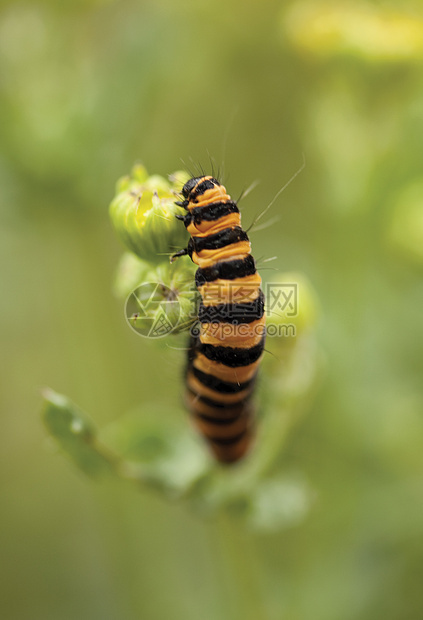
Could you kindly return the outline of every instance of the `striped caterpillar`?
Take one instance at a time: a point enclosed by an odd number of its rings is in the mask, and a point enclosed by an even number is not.
[[[242,229],[239,209],[219,181],[211,176],[192,177],[182,188],[182,200],[175,203],[188,211],[181,217],[191,237],[187,247],[173,256],[189,255],[198,268],[195,277],[196,286],[201,296],[198,318],[199,334],[191,338],[186,374],[186,404],[193,417],[194,424],[207,440],[216,458],[223,463],[232,463],[241,459],[250,447],[253,436],[253,410],[251,399],[260,360],[264,349],[265,327],[264,296],[260,287],[261,279],[256,270],[247,233]]]

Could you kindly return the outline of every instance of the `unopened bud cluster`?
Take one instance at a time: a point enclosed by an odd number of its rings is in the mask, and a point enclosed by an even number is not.
[[[115,196],[110,206],[110,215],[115,229],[129,251],[124,254],[119,266],[115,286],[116,293],[122,297],[127,297],[126,309],[131,308],[130,314],[127,318],[131,326],[141,335],[156,335],[161,333],[157,326],[162,325],[162,334],[190,329],[196,309],[196,296],[193,292],[195,266],[187,256],[171,264],[170,257],[188,244],[189,236],[184,225],[175,216],[185,214],[184,209],[175,205],[175,196],[189,177],[184,171],[172,174],[169,181],[158,175],[149,176],[145,168],[139,164],[133,168],[130,176],[124,177],[118,181]]]
[[[176,215],[182,215],[185,210],[175,205],[175,193],[179,191],[188,177],[184,172],[175,172],[169,181],[158,175],[149,176],[145,168],[141,165],[137,165],[133,169],[130,176],[123,177],[117,182],[116,195],[110,206],[110,213],[113,224],[119,236],[129,250],[136,254],[140,258],[156,264],[166,260],[179,249],[185,247],[188,241],[188,234],[184,226],[176,219]]]

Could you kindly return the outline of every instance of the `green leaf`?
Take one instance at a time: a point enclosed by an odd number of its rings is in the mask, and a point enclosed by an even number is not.
[[[253,491],[250,504],[250,509],[247,515],[247,524],[253,529],[261,531],[276,531],[280,528],[294,526],[306,517],[313,501],[314,495],[304,479],[298,476],[283,475],[264,480]]]
[[[160,407],[151,403],[126,415],[102,431],[101,435],[109,445],[125,459],[126,476],[162,492],[168,497],[179,498],[191,493],[196,484],[209,470],[212,465],[212,460],[201,441],[190,428],[188,423],[182,426],[169,422],[166,411],[162,411]]]
[[[43,420],[50,434],[57,442],[62,450],[69,456],[76,466],[86,474],[92,476],[96,476],[114,472],[116,465],[116,458],[108,453],[105,449],[96,444],[96,431],[90,419],[64,396],[46,388],[43,392],[44,401]]]

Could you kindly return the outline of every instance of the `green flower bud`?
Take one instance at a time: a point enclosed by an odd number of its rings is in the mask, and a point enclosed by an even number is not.
[[[182,259],[173,263],[162,263],[145,269],[145,263],[141,261],[140,270],[141,278],[138,283],[128,295],[125,305],[125,313],[129,326],[140,335],[149,338],[159,338],[171,334],[176,334],[188,330],[196,320],[198,295],[194,281],[195,265],[189,260]]]
[[[317,306],[316,295],[311,285],[305,276],[299,273],[291,272],[283,272],[266,285],[266,305],[267,319],[266,326],[268,339],[266,345],[273,349],[277,350],[289,343],[295,343],[296,339],[311,328],[316,323]]]
[[[141,283],[147,281],[152,268],[151,264],[144,260],[139,259],[136,255],[131,252],[125,252],[120,259],[116,272],[114,285],[113,287],[115,295],[120,298],[125,298]]]
[[[118,234],[126,246],[140,258],[155,264],[168,260],[168,257],[182,248],[186,247],[189,236],[183,224],[175,218],[176,214],[182,215],[186,212],[175,204],[175,193],[179,191],[188,177],[187,173],[179,172],[174,173],[169,181],[157,175],[149,176],[143,166],[134,166],[130,177],[124,177],[117,182],[116,195],[110,206],[110,215],[114,226]]]

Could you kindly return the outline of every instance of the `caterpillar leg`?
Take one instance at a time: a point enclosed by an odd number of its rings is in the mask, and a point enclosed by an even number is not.
[[[184,256],[189,254],[188,248],[185,248],[177,252],[170,257],[170,262],[172,263],[179,257]]]

